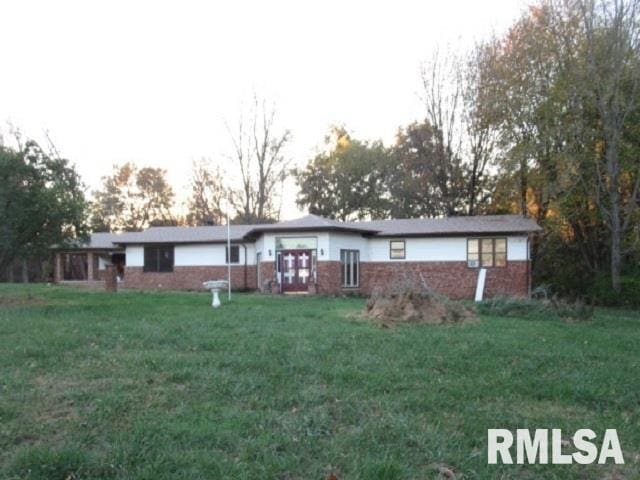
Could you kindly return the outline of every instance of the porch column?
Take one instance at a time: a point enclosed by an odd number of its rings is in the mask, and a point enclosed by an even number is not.
[[[63,275],[62,270],[62,255],[60,252],[56,252],[54,262],[54,281],[55,283],[59,283],[62,279]]]
[[[93,261],[94,253],[92,252],[88,252],[87,255],[87,280],[91,281],[94,280],[94,268]]]

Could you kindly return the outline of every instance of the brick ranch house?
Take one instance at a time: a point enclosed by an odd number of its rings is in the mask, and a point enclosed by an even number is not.
[[[377,287],[383,288],[395,279],[422,278],[429,287],[452,298],[473,298],[480,268],[487,268],[485,291],[486,296],[499,295],[528,296],[530,288],[529,237],[541,229],[532,219],[516,215],[506,215],[348,222],[340,222],[313,215],[308,215],[299,219],[272,224],[232,225],[230,229],[231,243],[230,255],[227,255],[227,226],[177,227],[152,227],[142,232],[115,234],[96,233],[84,244],[56,251],[55,278],[57,282],[99,282],[103,280],[106,267],[112,263],[117,269],[121,287],[141,289],[201,290],[203,280],[227,279],[227,260],[231,263],[232,288],[238,290],[257,290],[281,293],[368,294]]]

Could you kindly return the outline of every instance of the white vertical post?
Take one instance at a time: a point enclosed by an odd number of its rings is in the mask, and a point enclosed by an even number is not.
[[[478,278],[476,287],[475,298],[475,302],[481,302],[483,299],[484,290],[485,286],[486,274],[486,268],[480,268],[478,274]]]
[[[230,236],[230,227],[229,206],[227,209],[227,255],[228,277],[228,300],[231,300],[231,263]]]

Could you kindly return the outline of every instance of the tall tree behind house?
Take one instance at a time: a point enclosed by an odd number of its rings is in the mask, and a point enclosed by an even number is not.
[[[288,165],[290,161],[285,151],[291,137],[290,131],[279,129],[276,122],[277,118],[275,105],[269,103],[255,95],[248,115],[242,111],[235,128],[227,127],[233,146],[233,152],[229,157],[239,170],[241,185],[231,191],[231,200],[237,213],[237,221],[244,223],[260,223],[278,220],[279,214],[280,188],[289,173]]]
[[[186,218],[187,223],[194,226],[201,225],[217,225],[222,224],[225,220],[224,204],[229,195],[228,190],[223,183],[222,173],[219,167],[214,167],[210,161],[203,159],[192,164],[192,172],[190,181],[191,193],[190,197],[187,202],[187,206],[188,212]]]
[[[115,165],[113,174],[102,178],[103,185],[101,189],[94,192],[94,200],[91,205],[91,226],[94,231],[138,231],[151,225],[172,225],[176,222],[172,210],[174,203],[174,194],[173,190],[166,180],[166,171],[159,168],[147,167],[139,168],[130,162],[121,166]]]

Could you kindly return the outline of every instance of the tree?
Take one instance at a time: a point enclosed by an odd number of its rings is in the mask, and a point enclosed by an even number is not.
[[[463,92],[463,74],[459,57],[451,52],[442,56],[438,50],[430,60],[424,64],[422,70],[423,91],[426,114],[426,122],[431,130],[430,134],[433,154],[430,159],[432,163],[432,181],[435,182],[439,198],[436,200],[441,206],[442,213],[449,216],[461,213],[459,204],[463,169],[461,153],[463,129],[462,122]],[[415,129],[415,125],[407,130]]]
[[[638,83],[640,79],[640,2],[636,0],[580,0],[579,5],[585,41],[586,68],[580,85],[586,87],[588,98],[594,103],[602,129],[604,147],[595,159],[593,172],[596,180],[596,201],[610,234],[610,267],[612,287],[615,292],[620,292],[621,286],[620,281],[623,253],[623,237],[630,229],[638,204],[640,181],[640,161],[636,155],[628,159],[624,158],[624,134],[631,120],[638,110]],[[624,192],[625,172],[631,176],[630,189],[626,196]]]
[[[613,292],[619,292],[622,267],[633,255],[637,237],[640,164],[638,160],[638,89],[640,57],[638,49],[638,0],[583,0],[572,2],[557,0],[541,0],[516,22],[504,37],[485,42],[480,64],[483,94],[489,101],[484,102],[484,116],[498,132],[500,180],[492,199],[492,208],[501,211],[516,211],[534,216],[545,228],[542,240],[534,243],[534,278],[553,282],[558,285],[580,279],[571,287],[574,292],[584,292],[601,271],[609,270]],[[557,271],[569,272],[562,280]]]
[[[174,193],[166,178],[166,171],[158,168],[146,167],[139,169],[132,163],[127,163],[121,166],[114,166],[114,173],[110,176],[102,177],[103,189],[93,192],[94,198],[91,208],[91,225],[94,231],[138,231],[151,225],[172,225],[176,223],[171,211],[174,200]]]
[[[392,149],[393,161],[389,163],[385,179],[386,187],[390,201],[390,217],[397,218],[434,217],[444,215],[454,215],[462,210],[462,168],[450,165],[451,156],[442,142],[443,134],[426,121],[421,123],[414,123],[398,131],[395,144]]]
[[[491,110],[487,107],[495,100],[487,95],[486,80],[481,67],[488,51],[484,48],[478,48],[466,56],[450,51],[443,54],[438,50],[429,61],[424,63],[422,69],[423,98],[426,115],[424,123],[411,125],[398,135],[398,142],[412,141],[415,152],[422,150],[423,157],[422,176],[429,171],[433,189],[423,208],[414,213],[425,210],[421,215],[473,215],[485,208],[491,196],[493,180],[487,168],[494,163],[497,144],[497,135],[495,126],[491,119]],[[418,146],[415,141],[421,136],[431,144],[428,148]],[[417,134],[422,129],[422,135]]]
[[[498,163],[498,147],[499,133],[491,113],[492,106],[498,99],[491,97],[491,89],[486,85],[491,81],[484,76],[483,65],[492,54],[491,45],[484,45],[480,44],[470,52],[462,73],[463,90],[462,99],[462,119],[464,131],[463,156],[467,158],[463,165],[463,176],[466,180],[466,214],[473,215],[485,212],[489,207],[489,203],[495,190],[496,178],[490,173],[489,169]]]
[[[482,118],[491,124],[497,135],[498,155],[495,162],[498,169],[498,180],[492,196],[490,209],[497,212],[519,213],[533,216],[545,229],[543,235],[532,240],[534,281],[552,282],[557,289],[568,287],[567,281],[572,282],[570,289],[583,291],[593,262],[583,262],[584,258],[594,259],[591,247],[599,241],[597,220],[589,212],[590,185],[576,181],[576,175],[584,166],[585,152],[592,150],[593,135],[585,129],[577,131],[574,126],[584,121],[591,122],[590,114],[583,109],[583,99],[571,93],[576,80],[571,67],[580,57],[580,27],[573,19],[559,17],[551,2],[544,0],[529,9],[509,30],[503,38],[492,38],[478,47]],[[563,278],[557,273],[558,269],[568,273]]]
[[[241,113],[235,133],[228,127],[233,146],[233,154],[230,158],[237,166],[240,172],[241,187],[232,191],[231,199],[238,214],[238,220],[244,223],[259,223],[277,220],[279,216],[277,201],[278,194],[277,187],[283,183],[288,173],[289,161],[284,151],[291,137],[289,130],[277,130],[275,106],[268,107],[265,100],[260,101],[255,95],[248,124]]]
[[[228,196],[228,192],[222,182],[222,175],[219,168],[214,168],[211,163],[203,159],[198,162],[194,162],[192,166],[192,174],[190,182],[191,190],[191,196],[187,202],[188,212],[186,218],[188,224],[193,226],[202,225],[214,225],[223,223],[224,215],[222,209],[222,203]]]
[[[325,150],[317,155],[302,169],[294,170],[294,175],[300,189],[297,201],[299,206],[308,208],[309,212],[343,221],[368,218],[385,218],[388,214],[388,196],[385,191],[384,178],[389,157],[389,152],[381,142],[363,142],[352,138],[343,127],[333,127],[325,139]]]
[[[0,248],[0,268],[5,268],[16,259],[45,254],[53,245],[61,244],[84,235],[86,231],[86,226],[84,221],[86,204],[83,185],[78,174],[69,161],[51,153],[47,153],[34,141],[28,140],[18,149],[0,145]]]

